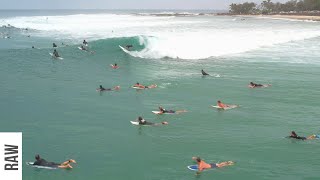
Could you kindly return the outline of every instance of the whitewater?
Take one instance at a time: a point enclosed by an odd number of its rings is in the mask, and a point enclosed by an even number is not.
[[[46,37],[51,37],[57,40],[67,40],[75,44],[84,39],[91,41],[103,39],[130,37],[136,37],[141,49],[130,52],[133,57],[160,59],[158,58],[200,59],[204,59],[212,57],[230,56],[250,51],[285,43],[304,40],[320,36],[320,28],[318,23],[302,22],[291,22],[288,20],[277,20],[253,18],[247,18],[243,20],[239,17],[226,17],[191,15],[187,17],[172,16],[128,14],[74,14],[76,15],[36,16],[25,16],[4,18],[0,19],[0,26],[10,24],[18,28],[27,28],[34,30],[31,36]]]

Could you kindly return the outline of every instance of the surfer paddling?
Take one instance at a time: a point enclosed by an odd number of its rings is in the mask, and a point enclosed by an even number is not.
[[[192,159],[196,161],[198,165],[198,169],[197,174],[200,174],[203,170],[208,169],[215,168],[219,168],[227,166],[230,166],[234,164],[234,162],[232,161],[227,161],[219,163],[211,163],[209,164],[204,161],[199,157],[192,157]]]
[[[305,137],[299,136],[294,132],[296,131],[292,131],[289,137],[288,135],[288,138],[290,138],[302,140],[309,140],[316,139],[320,138],[320,136],[318,135],[314,135],[316,134],[312,135],[308,136],[310,137]]]
[[[116,86],[112,88],[105,88],[101,85],[100,84],[99,88],[95,89],[100,92],[105,91],[109,91],[120,90],[120,86]]]
[[[66,161],[62,163],[48,162],[44,159],[41,158],[40,155],[36,155],[35,157],[36,161],[32,164],[35,166],[40,166],[56,168],[67,169],[72,169],[71,163],[76,163],[76,161],[72,159]]]
[[[176,110],[178,111],[171,110],[167,110],[160,106],[159,109],[159,113],[157,114],[163,114],[168,113],[171,114],[169,113],[173,114],[176,113],[177,114],[185,112],[188,112],[185,110]]]
[[[250,83],[248,86],[250,88],[257,88],[268,87],[272,85],[270,84],[258,84],[251,82]]]
[[[154,126],[161,125],[168,125],[168,122],[164,121],[160,123],[156,123],[148,122],[146,120],[140,116],[139,115],[138,120],[139,125],[150,125]]]

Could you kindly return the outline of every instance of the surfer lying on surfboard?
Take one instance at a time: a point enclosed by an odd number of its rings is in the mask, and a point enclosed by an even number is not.
[[[73,163],[76,163],[76,161],[72,159],[69,160],[62,163],[48,162],[44,159],[41,158],[40,155],[36,155],[35,157],[36,161],[31,165],[36,166],[42,166],[56,168],[68,169],[72,169],[73,167],[69,164]]]
[[[232,161],[227,161],[219,163],[211,163],[209,164],[204,161],[199,157],[192,157],[192,159],[196,161],[198,165],[198,169],[197,174],[198,174],[202,171],[206,169],[217,168],[221,168],[221,167],[233,165],[235,163]]]
[[[248,86],[250,88],[257,88],[268,87],[272,85],[270,84],[258,84],[251,82],[250,83]]]
[[[95,89],[98,91],[102,92],[103,91],[107,91],[120,90],[120,86],[116,86],[112,88],[105,88],[101,85],[100,84],[99,88]]]
[[[233,105],[223,104],[219,99],[217,102],[217,106],[223,109],[226,109],[231,108],[238,107],[238,105]]]
[[[148,122],[140,116],[139,115],[138,120],[139,125],[154,125],[152,126],[161,125],[168,125],[168,122],[164,121],[160,123],[156,123]]]
[[[171,110],[167,110],[160,106],[159,109],[159,113],[157,114],[163,114],[167,113],[172,114],[176,113],[177,114],[185,112],[188,112],[185,110],[176,110],[178,111]]]
[[[131,87],[141,89],[151,88],[155,88],[158,86],[154,84],[149,86],[145,86],[141,84],[138,82],[136,84]]]
[[[292,131],[290,136],[287,137],[290,138],[303,140],[306,140],[319,139],[320,137],[319,135],[314,135],[316,134],[312,135],[308,136],[310,137],[303,137],[299,136],[294,132],[296,131]]]

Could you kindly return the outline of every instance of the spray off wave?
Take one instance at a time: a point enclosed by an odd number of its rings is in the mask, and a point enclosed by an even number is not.
[[[297,41],[320,36],[319,28],[312,23],[302,22],[293,24],[283,23],[282,21],[264,20],[252,18],[245,21],[238,21],[231,17],[208,17],[204,16],[198,17],[144,16],[134,15],[98,14],[77,14],[79,15],[57,16],[49,16],[17,17],[5,19],[0,19],[1,25],[10,24],[19,28],[28,28],[37,30],[33,35],[37,36],[52,37],[58,39],[69,39],[78,42],[84,39],[95,40],[111,38],[134,37],[139,36],[139,45],[143,45],[143,49],[139,51],[133,51],[128,54],[136,57],[145,58],[154,58],[154,59],[167,57],[185,59],[203,59],[211,57],[226,56],[250,51],[264,47],[293,41]]]

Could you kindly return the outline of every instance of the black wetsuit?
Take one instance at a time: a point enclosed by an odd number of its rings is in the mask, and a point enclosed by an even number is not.
[[[307,138],[306,137],[294,136],[289,136],[289,138],[297,139],[302,140],[306,140]]]
[[[40,160],[36,160],[33,165],[41,166],[52,167],[57,167],[61,165],[61,163],[48,162],[44,159],[38,159]]]
[[[258,84],[252,83],[251,85],[254,87],[262,87],[263,85],[262,84]]]

